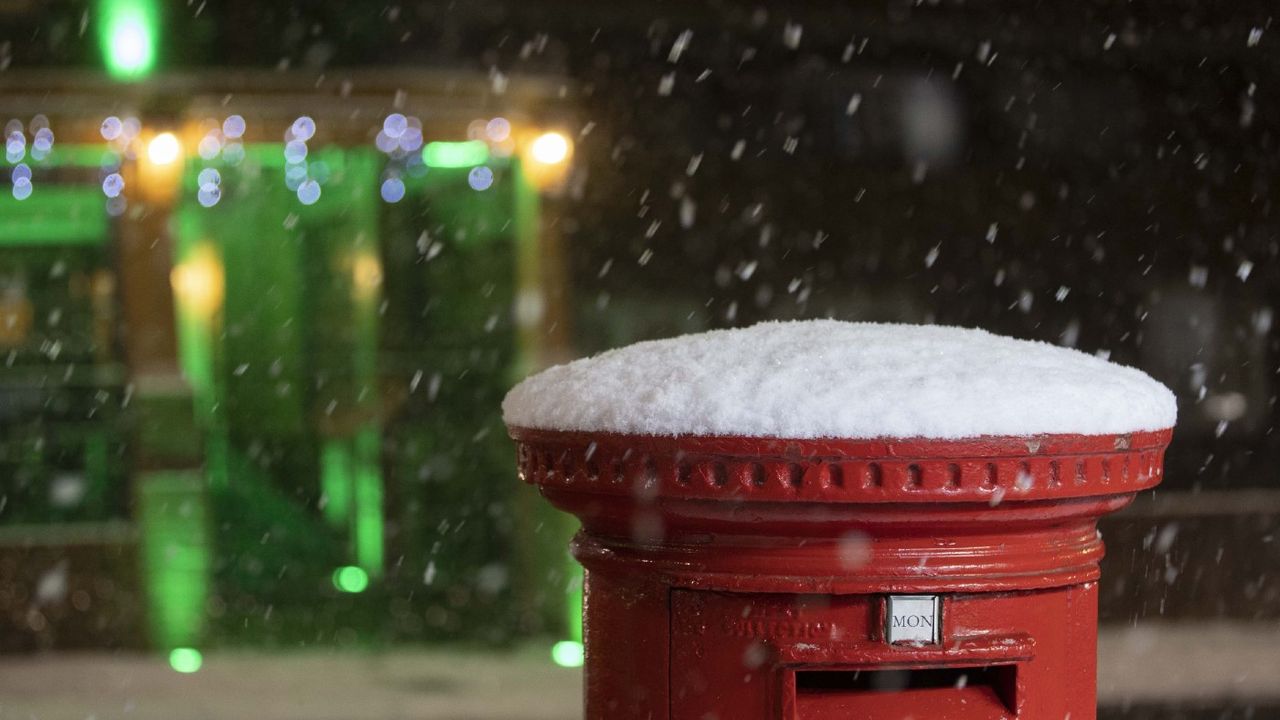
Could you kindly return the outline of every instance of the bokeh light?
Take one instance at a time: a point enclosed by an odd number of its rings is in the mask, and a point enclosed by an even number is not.
[[[385,118],[383,125],[383,131],[388,137],[398,139],[408,127],[408,120],[405,115],[398,113],[392,113]]]
[[[245,156],[245,152],[243,144],[237,141],[227,142],[222,151],[222,159],[228,164],[234,166],[242,162]]]
[[[306,163],[293,163],[286,166],[285,173],[285,185],[291,190],[296,191],[308,177],[308,167]]]
[[[200,157],[205,160],[212,160],[217,157],[222,148],[222,143],[219,137],[213,131],[203,137],[198,145],[197,151]]]
[[[131,116],[123,119],[122,124],[121,140],[129,141],[138,136],[141,131],[141,121],[136,117]]]
[[[155,165],[167,165],[176,161],[181,153],[181,146],[176,136],[170,132],[164,132],[155,136],[148,145],[147,150],[148,159]]]
[[[407,127],[398,139],[397,144],[400,150],[410,153],[415,152],[421,148],[423,144],[423,137],[421,128]]]
[[[569,143],[565,136],[557,132],[547,132],[538,137],[531,146],[532,157],[538,162],[549,165],[560,163],[566,159],[569,149]]]
[[[101,136],[108,141],[113,141],[118,139],[121,135],[123,131],[123,124],[119,117],[113,116],[109,116],[103,120],[100,129]]]
[[[305,205],[313,205],[319,200],[321,193],[321,186],[313,179],[307,179],[299,185],[296,193],[299,201]]]
[[[375,138],[375,145],[381,152],[389,154],[398,148],[399,144],[399,139],[389,135],[384,131],[380,131]]]
[[[169,655],[169,662],[172,669],[180,673],[188,674],[197,672],[203,666],[203,658],[201,652],[193,648],[174,648]]]
[[[314,121],[311,117],[303,115],[297,118],[291,126],[290,131],[295,140],[305,142],[313,137],[315,132],[316,126]]]
[[[116,198],[121,194],[125,186],[125,182],[121,174],[117,173],[111,173],[104,178],[101,185],[104,195],[109,198]]]
[[[308,148],[306,143],[300,140],[294,140],[287,143],[284,150],[284,157],[288,163],[301,163],[307,156],[308,152]]]
[[[220,185],[222,180],[220,172],[214,168],[203,168],[197,176],[197,184],[202,187],[209,184]]]
[[[358,566],[345,566],[334,570],[332,578],[333,586],[344,593],[361,593],[369,586],[369,578],[367,572]]]
[[[54,135],[51,129],[45,127],[36,131],[33,140],[31,153],[33,158],[38,161],[45,160],[51,151],[54,143]]]
[[[157,9],[153,0],[104,0],[101,9],[101,39],[106,67],[111,75],[121,80],[135,80],[150,72],[156,61]]]
[[[242,137],[246,129],[246,123],[243,117],[237,114],[234,114],[227,117],[224,121],[222,127],[222,131],[224,136],[229,139],[238,139]]]
[[[491,187],[494,181],[494,173],[490,168],[483,166],[472,168],[468,175],[468,183],[472,189],[479,191],[483,191]]]
[[[220,201],[222,192],[220,186],[212,182],[208,182],[201,185],[197,194],[197,200],[200,205],[207,208],[214,206]]]
[[[488,122],[485,127],[485,133],[487,138],[494,142],[502,142],[509,138],[511,133],[511,124],[507,119],[500,117],[495,117]]]
[[[422,158],[426,165],[432,167],[451,168],[472,167],[484,163],[489,157],[488,145],[479,141],[453,142],[437,142],[427,143],[423,149]]]
[[[569,668],[577,668],[583,666],[585,657],[584,645],[580,642],[566,640],[555,643],[551,650],[552,661],[559,666]]]
[[[12,194],[14,198],[20,201],[29,198],[33,191],[33,184],[29,178],[19,178],[14,180],[12,188]]]
[[[5,146],[6,158],[8,162],[13,163],[21,161],[25,155],[26,151],[26,139],[21,130],[9,132],[6,136]]]
[[[392,177],[383,181],[380,189],[380,193],[383,200],[389,203],[398,203],[405,195],[406,190],[404,183],[400,178]]]

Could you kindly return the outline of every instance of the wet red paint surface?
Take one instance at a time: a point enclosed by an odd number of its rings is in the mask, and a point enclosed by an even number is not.
[[[1055,436],[948,441],[871,441],[642,437],[513,429],[523,478],[584,523],[573,550],[587,570],[585,612],[587,717],[704,718],[811,720],[840,717],[1014,718],[1095,717],[1098,561],[1104,552],[1095,521],[1159,482],[1169,431],[1110,436]],[[936,642],[890,643],[887,599],[891,594],[938,596],[939,614],[919,622],[937,623]]]

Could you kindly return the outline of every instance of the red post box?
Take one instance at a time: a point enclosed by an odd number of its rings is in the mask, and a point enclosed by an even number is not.
[[[1096,434],[991,435],[961,440],[786,438],[513,428],[521,477],[583,523],[572,549],[585,568],[586,717],[690,720],[979,719],[1083,720],[1095,717],[1097,584],[1103,547],[1095,521],[1159,482],[1170,430]]]

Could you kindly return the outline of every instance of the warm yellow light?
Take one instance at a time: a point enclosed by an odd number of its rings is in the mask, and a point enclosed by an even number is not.
[[[553,165],[563,162],[568,156],[570,148],[568,139],[563,135],[557,132],[546,132],[535,139],[530,150],[533,159],[542,164]]]
[[[176,136],[170,132],[163,132],[152,138],[147,148],[147,155],[150,162],[156,165],[168,165],[176,161],[181,153],[181,146]]]
[[[353,268],[353,277],[356,292],[358,296],[366,298],[374,296],[383,279],[381,264],[377,257],[370,254],[360,254],[354,259]]]
[[[222,265],[212,251],[207,248],[199,248],[192,253],[190,258],[174,267],[171,273],[171,283],[181,305],[204,315],[209,315],[221,306],[225,290],[225,280]]]

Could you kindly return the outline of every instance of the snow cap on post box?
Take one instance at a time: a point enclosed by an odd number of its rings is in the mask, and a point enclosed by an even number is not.
[[[503,401],[504,420],[509,427],[656,436],[724,436],[802,439],[833,438],[911,438],[949,440],[992,436],[1075,435],[1111,435],[1169,429],[1176,423],[1176,401],[1171,391],[1145,373],[1071,349],[964,328],[818,320],[762,323],[748,328],[715,331],[636,344],[552,368],[524,380]]]
[[[584,568],[585,703],[586,717],[719,717],[740,720],[801,717],[1092,717],[1096,703],[1096,615],[1102,544],[1096,521],[1159,483],[1177,407],[1170,391],[1144,373],[1073,350],[958,328],[813,321],[774,323],[642,343],[550,369],[521,382],[503,402],[521,480],[582,523],[570,547]],[[999,669],[996,682],[884,694],[801,686],[801,672],[963,667]],[[895,633],[894,617],[903,614],[923,619],[916,633]]]

